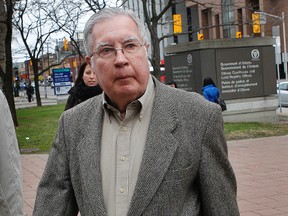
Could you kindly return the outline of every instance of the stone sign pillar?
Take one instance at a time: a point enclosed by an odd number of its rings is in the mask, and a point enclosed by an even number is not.
[[[204,79],[208,76],[212,78],[221,92],[222,97],[226,100],[228,110],[223,113],[224,115],[254,112],[257,111],[275,111],[277,107],[276,74],[275,50],[274,46],[276,42],[274,38],[261,38],[256,38],[228,39],[210,40],[206,40],[167,46],[165,49],[165,73],[167,82],[174,80],[179,88],[188,91],[193,91],[202,94],[202,84]]]

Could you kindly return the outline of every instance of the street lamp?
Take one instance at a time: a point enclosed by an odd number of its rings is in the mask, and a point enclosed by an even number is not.
[[[285,77],[286,80],[287,78],[287,56],[286,51],[287,53],[286,42],[286,36],[285,23],[285,19],[284,12],[282,12],[282,17],[266,13],[266,12],[259,11],[255,11],[255,13],[257,13],[261,15],[261,14],[263,15],[272,17],[278,19],[282,20],[283,36],[283,44],[284,48],[283,61]],[[279,79],[280,81],[280,77],[278,77]]]

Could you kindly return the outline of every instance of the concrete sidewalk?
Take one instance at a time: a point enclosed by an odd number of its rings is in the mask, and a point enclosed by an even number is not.
[[[58,96],[52,95],[50,95],[46,97],[48,98],[42,97],[41,96],[41,100],[42,106],[53,105],[55,105],[59,103],[66,103],[68,96],[69,95],[62,95]],[[22,94],[22,96],[16,97],[14,97],[15,104],[15,108],[18,109],[26,108],[31,107],[36,107],[37,105],[35,97],[35,94],[33,100],[30,102],[28,102],[28,100],[25,95],[24,97]]]
[[[288,135],[284,136],[235,141],[229,141],[228,144],[229,156],[237,178],[238,190],[238,202],[241,214],[241,216],[288,216]],[[21,155],[23,171],[24,185],[24,195],[25,203],[24,205],[27,216],[31,216],[35,200],[36,189],[42,175],[48,157],[47,153],[42,155],[37,154],[33,155]]]

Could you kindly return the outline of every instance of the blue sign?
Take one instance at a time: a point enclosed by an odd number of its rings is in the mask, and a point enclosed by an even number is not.
[[[54,95],[63,95],[67,94],[71,87],[71,77],[70,68],[61,68],[57,69],[52,69],[53,74],[54,90]]]

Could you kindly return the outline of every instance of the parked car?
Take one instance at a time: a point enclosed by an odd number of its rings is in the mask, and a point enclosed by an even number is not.
[[[285,106],[285,107],[287,106],[288,108],[288,81],[283,81],[285,82],[279,82],[281,83],[277,85],[277,94],[279,98],[279,88],[280,90],[280,97],[279,101],[281,101],[281,106]]]

